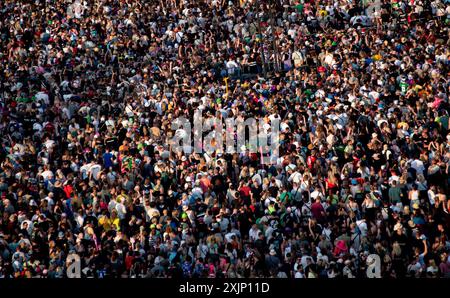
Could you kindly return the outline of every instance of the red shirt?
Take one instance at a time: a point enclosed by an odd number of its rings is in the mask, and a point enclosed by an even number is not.
[[[316,161],[316,157],[314,156],[309,156],[307,159],[307,164],[310,169],[311,169],[315,162]]]
[[[63,190],[66,196],[67,199],[68,197],[68,200],[71,196],[73,192],[73,187],[70,185],[65,185]]]
[[[125,265],[127,270],[130,270],[132,266],[132,261],[133,263],[134,257],[129,255],[128,255],[125,260]]]
[[[241,196],[245,196],[246,197],[250,196],[250,191],[251,191],[250,187],[249,187],[245,185],[246,186],[241,187],[239,190]]]

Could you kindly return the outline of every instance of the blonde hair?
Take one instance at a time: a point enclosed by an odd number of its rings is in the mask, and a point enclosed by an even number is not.
[[[392,252],[394,256],[400,256],[402,252],[402,250],[398,242],[394,242]]]

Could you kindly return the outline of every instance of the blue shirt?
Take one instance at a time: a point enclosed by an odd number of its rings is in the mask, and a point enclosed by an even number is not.
[[[104,167],[107,169],[111,167],[112,167],[113,164],[112,159],[113,155],[109,152],[107,152],[103,154],[103,157]]]

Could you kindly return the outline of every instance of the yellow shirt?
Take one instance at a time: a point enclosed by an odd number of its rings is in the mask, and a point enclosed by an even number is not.
[[[118,218],[114,218],[116,219],[112,220],[112,224],[116,227],[116,231],[120,231],[120,219]]]
[[[111,225],[112,223],[110,219],[106,216],[101,216],[98,221],[99,225],[101,225],[105,231],[109,231],[111,229]]]
[[[319,13],[321,16],[327,16],[328,14],[329,13],[325,10],[320,10]]]

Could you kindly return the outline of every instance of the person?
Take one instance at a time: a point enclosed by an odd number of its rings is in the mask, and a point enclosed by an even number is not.
[[[402,208],[401,203],[402,202],[401,198],[403,193],[402,192],[402,191],[398,185],[396,180],[393,180],[390,188],[389,189],[389,200],[391,205],[398,206],[398,208]]]
[[[380,253],[382,277],[448,277],[450,216],[449,186],[450,178],[449,84],[448,1],[381,1],[382,10],[372,15],[361,9],[360,1],[288,0],[264,1],[255,6],[253,1],[133,1],[93,0],[73,7],[71,1],[2,1],[0,35],[0,137],[0,276],[8,278],[34,277],[65,278],[68,256],[76,252],[81,258],[81,277],[200,277],[248,277],[343,278],[364,277],[369,253]],[[266,133],[268,143],[277,145],[278,154],[264,146],[254,149],[251,140],[233,152],[208,148],[207,143],[190,140],[197,150],[186,150],[187,128],[175,127],[184,118],[189,123],[211,124],[210,145],[220,144],[220,139],[236,141],[255,128]],[[225,124],[220,131],[219,121],[255,119],[260,123],[231,131]]]
[[[315,199],[315,201],[311,206],[311,211],[313,218],[317,220],[318,222],[322,222],[325,220],[326,216],[324,208],[321,202],[320,196]]]

